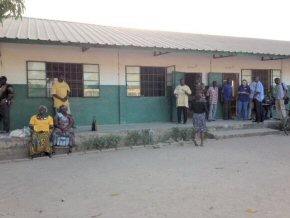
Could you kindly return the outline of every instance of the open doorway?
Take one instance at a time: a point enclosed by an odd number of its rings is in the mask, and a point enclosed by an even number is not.
[[[184,79],[185,80],[185,84],[189,86],[192,91],[192,95],[190,96],[189,97],[189,104],[191,104],[193,97],[195,94],[195,92],[196,86],[198,82],[202,82],[202,73],[195,72],[189,73],[180,72],[176,71],[173,71],[172,74],[172,88],[171,107],[171,120],[172,122],[176,122],[177,120],[176,113],[176,98],[174,94],[173,93],[174,88],[180,83],[180,79]],[[188,118],[192,118],[192,112],[190,111],[188,111]]]
[[[235,118],[237,113],[237,100],[239,81],[239,74],[237,73],[209,73],[208,76],[208,83],[209,87],[211,85],[213,81],[216,81],[218,85],[219,89],[219,99],[217,111],[217,115],[216,113],[217,118],[221,118],[223,117],[223,113],[221,101],[221,93],[223,85],[226,83],[227,79],[228,79],[232,80],[233,94],[234,99],[231,106],[232,114],[233,118]]]
[[[228,79],[232,81],[233,95],[233,101],[231,107],[231,113],[233,118],[236,118],[237,116],[237,102],[238,96],[239,78],[239,74],[237,73],[223,73],[223,85],[226,84],[226,83]]]
[[[202,73],[185,73],[184,80],[185,78],[185,84],[189,86],[192,92],[191,96],[189,96],[189,105],[191,105],[191,104],[194,99],[194,97],[196,93],[197,85],[202,83]],[[192,118],[193,117],[193,113],[192,111],[188,111],[188,118]]]

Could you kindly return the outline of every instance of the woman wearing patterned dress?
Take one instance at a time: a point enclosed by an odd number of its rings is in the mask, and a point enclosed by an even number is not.
[[[198,144],[196,140],[198,137],[199,134],[200,136],[201,142],[200,146],[202,146],[204,145],[205,135],[206,130],[207,132],[206,121],[206,114],[208,110],[205,102],[203,100],[202,102],[201,94],[197,94],[195,97],[195,100],[193,101],[191,109],[193,110],[193,127],[195,134],[193,142],[194,142],[195,146],[198,146]]]
[[[30,156],[33,158],[35,154],[43,154],[43,153],[51,157],[52,151],[52,147],[50,142],[50,138],[53,127],[53,118],[47,114],[48,110],[45,106],[41,106],[40,105],[38,114],[31,117],[29,126],[32,131],[33,131],[31,140],[29,143],[30,152]]]

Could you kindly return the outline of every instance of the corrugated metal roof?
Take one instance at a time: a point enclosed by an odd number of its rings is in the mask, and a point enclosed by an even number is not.
[[[263,39],[246,38],[208,35],[185,33],[145,30],[126,28],[104,26],[89,24],[61,21],[43,19],[29,18],[24,17],[22,20],[7,19],[0,27],[0,41],[11,40],[25,40],[40,41],[56,43],[68,43],[85,44],[109,46],[129,46],[145,48],[168,49],[186,50],[220,52],[248,53],[257,54],[280,55],[290,55],[290,41],[267,40]]]

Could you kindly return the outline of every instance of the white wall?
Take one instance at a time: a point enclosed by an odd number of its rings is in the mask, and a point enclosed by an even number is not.
[[[102,85],[114,85],[118,84],[118,71],[120,74],[120,84],[125,85],[125,65],[155,66],[168,66],[175,65],[177,71],[184,72],[203,72],[203,81],[207,83],[207,72],[241,73],[241,69],[282,69],[282,78],[286,84],[290,84],[290,59],[271,61],[261,61],[257,56],[243,56],[213,59],[208,55],[203,55],[177,52],[166,54],[159,56],[153,56],[153,51],[145,50],[112,49],[96,48],[91,48],[84,52],[79,47],[65,46],[33,45],[5,43],[0,43],[0,48],[1,54],[0,61],[0,74],[8,77],[9,83],[16,84],[26,84],[26,61],[38,61],[57,62],[100,64],[100,81]]]

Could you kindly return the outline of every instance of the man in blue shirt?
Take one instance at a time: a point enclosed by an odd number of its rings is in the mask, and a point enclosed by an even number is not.
[[[223,109],[224,120],[232,119],[231,107],[233,99],[232,81],[231,79],[227,79],[227,81],[225,85],[223,87],[222,91]]]
[[[254,80],[255,81],[254,86],[253,99],[254,103],[254,107],[256,115],[256,119],[257,120],[253,121],[259,123],[264,121],[263,112],[262,102],[265,96],[264,95],[264,88],[262,84],[259,80],[259,78],[257,75]]]

